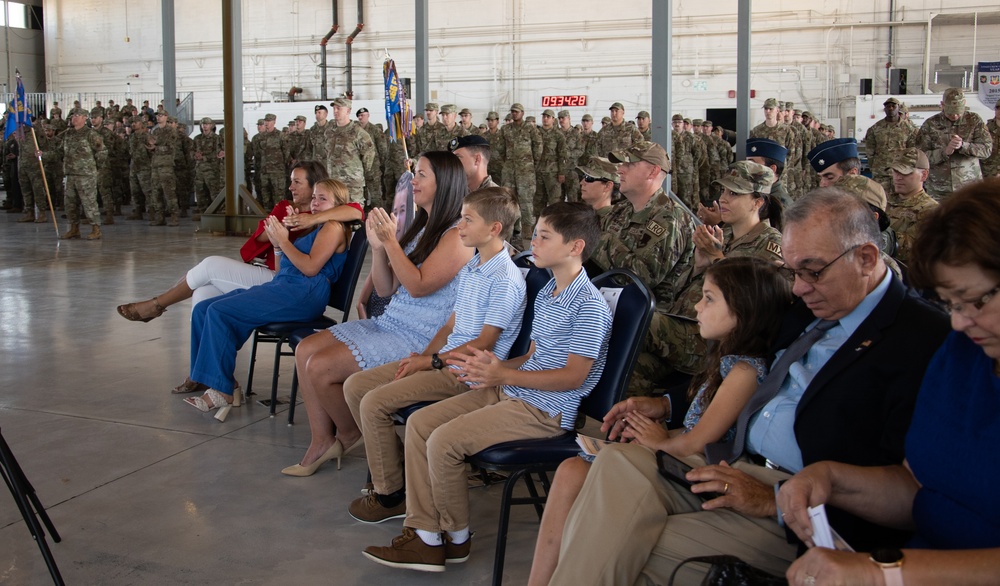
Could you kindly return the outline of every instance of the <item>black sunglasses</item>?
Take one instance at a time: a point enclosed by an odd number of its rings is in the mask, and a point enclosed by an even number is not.
[[[599,178],[587,175],[584,175],[582,179],[586,182],[588,183],[601,182],[610,182],[610,180],[601,178]]]

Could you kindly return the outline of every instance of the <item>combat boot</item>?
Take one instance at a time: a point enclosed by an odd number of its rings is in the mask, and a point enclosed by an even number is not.
[[[98,240],[102,238],[101,230],[99,225],[92,225],[92,230],[90,234],[85,238],[88,240]]]
[[[33,210],[28,210],[24,215],[16,221],[19,223],[35,222],[35,215]]]
[[[40,210],[36,217],[34,221],[36,223],[45,223],[47,220],[46,216],[46,212],[44,210]]]
[[[113,225],[115,222],[112,208],[107,211],[107,212],[103,221],[103,224],[108,225]]]
[[[81,236],[78,223],[73,223],[67,232],[60,236],[60,239],[77,239],[81,238]]]
[[[143,220],[143,211],[137,205],[126,219],[129,220]]]
[[[165,225],[173,227],[179,226],[179,212],[175,212],[171,214],[170,219]]]
[[[151,219],[149,223],[150,226],[162,226],[166,225],[163,213],[161,212],[155,212],[151,215]]]

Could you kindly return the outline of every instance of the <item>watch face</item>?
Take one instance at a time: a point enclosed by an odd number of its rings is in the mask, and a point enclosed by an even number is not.
[[[872,560],[881,564],[893,564],[899,562],[903,557],[903,553],[898,549],[886,548],[876,550],[871,553]]]

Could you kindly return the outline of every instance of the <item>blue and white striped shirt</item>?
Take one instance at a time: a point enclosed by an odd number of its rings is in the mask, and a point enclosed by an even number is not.
[[[560,391],[545,391],[505,385],[504,392],[509,396],[521,400],[553,416],[562,415],[561,428],[573,430],[580,402],[595,387],[604,369],[611,330],[612,317],[608,304],[598,289],[590,281],[583,269],[569,286],[553,297],[556,283],[554,278],[536,296],[531,338],[535,345],[535,350],[519,369],[523,371],[551,370],[565,367],[570,353],[595,360],[584,382],[578,389]]]
[[[441,352],[446,352],[459,347],[478,337],[484,325],[494,326],[503,330],[492,351],[501,360],[505,360],[520,330],[526,303],[526,285],[520,270],[505,251],[502,251],[480,266],[481,258],[478,252],[459,272],[456,302],[454,327]]]

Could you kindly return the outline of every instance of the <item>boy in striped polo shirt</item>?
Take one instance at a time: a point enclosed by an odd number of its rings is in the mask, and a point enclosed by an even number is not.
[[[403,531],[388,547],[367,547],[363,555],[383,565],[427,571],[444,571],[446,562],[456,563],[468,560],[471,544],[468,495],[464,458],[495,444],[514,440],[552,437],[573,429],[580,401],[594,388],[604,369],[612,320],[610,309],[599,291],[591,283],[581,266],[599,241],[600,231],[596,213],[585,203],[558,203],[546,207],[538,220],[531,246],[537,267],[550,268],[554,278],[537,294],[529,353],[502,362],[493,353],[471,348],[466,353],[454,352],[448,361],[472,390],[422,409],[409,418],[405,437],[406,483],[406,515]]]
[[[471,348],[490,350],[500,358],[505,358],[520,331],[525,305],[525,281],[506,250],[505,241],[520,214],[519,203],[507,188],[491,187],[473,192],[465,198],[458,229],[463,245],[477,249],[477,253],[460,272],[454,312],[422,353],[350,376],[344,383],[344,397],[362,432],[374,490],[350,503],[349,512],[357,520],[371,524],[402,517],[406,513],[402,454],[399,447],[392,415],[402,408],[421,401],[440,401],[469,390],[469,384],[455,376],[456,367],[446,368],[445,362],[455,353]]]

